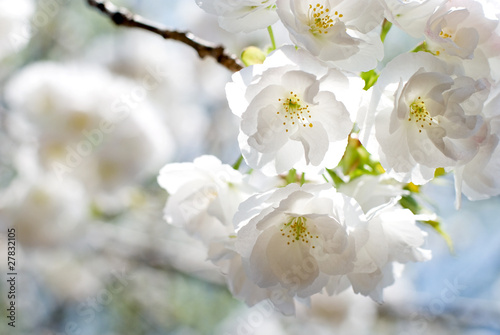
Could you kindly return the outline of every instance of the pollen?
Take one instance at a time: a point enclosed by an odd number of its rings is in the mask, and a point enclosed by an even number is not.
[[[309,4],[308,19],[311,32],[315,35],[321,35],[328,34],[329,28],[333,27],[337,18],[335,17],[341,18],[344,16],[337,11],[333,12],[328,8],[318,3],[315,5]]]
[[[320,237],[311,233],[307,223],[307,219],[303,217],[292,217],[288,222],[283,224],[283,228],[280,230],[287,233],[282,233],[282,237],[286,240],[287,246],[296,241],[300,241],[315,248],[314,240]]]
[[[284,98],[280,98],[277,100],[281,103],[282,109],[276,113],[282,116],[282,123],[285,129],[285,132],[289,132],[290,129],[296,129],[295,127],[301,126],[304,128],[308,126],[312,127],[311,120],[306,120],[305,115],[306,113],[310,119],[312,118],[310,114],[309,105],[304,103],[298,95],[294,92],[290,90],[288,97]]]
[[[408,107],[410,108],[408,120],[410,122],[414,122],[417,126],[419,130],[419,133],[437,123],[430,115],[425,104],[425,102],[420,96]]]
[[[447,32],[443,30],[442,29],[439,35],[440,37],[444,38],[448,38],[452,39],[453,37],[453,36],[451,32]]]

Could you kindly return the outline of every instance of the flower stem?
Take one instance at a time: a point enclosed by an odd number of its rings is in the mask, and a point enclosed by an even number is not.
[[[276,49],[276,44],[274,35],[273,31],[272,26],[268,26],[268,28],[267,28],[271,41],[272,46],[271,51],[277,50]]]

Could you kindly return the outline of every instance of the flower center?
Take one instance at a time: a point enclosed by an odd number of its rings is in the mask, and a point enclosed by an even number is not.
[[[419,133],[421,133],[422,129],[426,129],[427,127],[432,126],[432,124],[437,122],[430,116],[425,105],[425,101],[419,97],[410,105],[410,112],[409,116],[408,121],[414,121],[419,129]]]
[[[285,131],[288,132],[290,127],[294,127],[298,125],[313,127],[313,125],[310,121],[311,117],[309,109],[309,105],[306,104],[304,105],[300,98],[292,90],[288,97],[283,99],[279,97],[278,101],[281,102],[283,107],[282,110],[277,112],[277,114],[282,114],[283,124],[285,127]]]
[[[443,29],[443,31],[442,29],[439,35],[442,38],[448,38],[452,39],[453,37],[452,33],[451,32],[446,30],[447,29]]]
[[[317,239],[320,237],[317,235],[312,235],[308,229],[306,223],[307,219],[303,217],[293,217],[286,223],[282,225],[284,226],[280,229],[282,237],[286,239],[287,245],[294,243],[299,243],[300,241],[307,244],[311,242],[312,248],[315,248],[313,239]]]
[[[322,4],[317,3],[314,7],[311,3],[309,6],[308,15],[310,30],[314,35],[321,34],[327,34],[329,29],[334,25],[334,19],[336,15],[338,18],[342,18],[344,14],[340,14],[336,10],[333,14],[329,8],[325,8]]]

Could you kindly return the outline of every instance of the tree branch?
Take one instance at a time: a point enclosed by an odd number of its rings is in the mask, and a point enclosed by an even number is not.
[[[236,72],[242,69],[243,65],[234,55],[228,54],[222,46],[217,46],[198,38],[191,33],[187,32],[182,32],[170,30],[131,12],[125,8],[116,6],[109,1],[97,0],[87,0],[89,5],[96,8],[106,15],[118,26],[134,27],[150,31],[161,36],[165,39],[171,39],[179,41],[192,47],[198,54],[200,58],[208,57],[212,57],[219,63],[231,71]]]

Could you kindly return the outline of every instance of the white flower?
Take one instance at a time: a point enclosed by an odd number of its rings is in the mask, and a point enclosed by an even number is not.
[[[235,222],[238,226],[235,251],[241,256],[246,275],[249,280],[261,288],[285,289],[287,296],[307,298],[312,294],[320,292],[326,285],[330,275],[344,275],[354,270],[355,252],[355,243],[350,231],[362,223],[363,212],[353,199],[336,192],[330,185],[307,185],[300,187],[296,184],[291,184],[283,188],[253,196],[241,204],[235,218]]]
[[[363,82],[360,78],[348,77],[339,70],[327,67],[304,50],[297,50],[290,45],[277,50],[268,56],[263,64],[248,67],[233,75],[232,80],[226,87],[227,98],[232,112],[241,118],[239,142],[241,151],[248,165],[269,175],[278,174],[293,168],[303,171],[308,168],[318,170],[324,167],[333,167],[337,165],[345,151],[348,136],[351,130],[362,92]]]
[[[427,22],[438,6],[444,2],[445,0],[380,0],[385,9],[385,17],[391,22],[412,36],[418,38],[422,37]]]
[[[218,16],[219,26],[230,32],[236,33],[241,32],[250,32],[254,30],[265,28],[275,23],[278,19],[276,12],[275,0],[196,0],[197,4],[207,12]]]
[[[396,278],[400,276],[404,264],[410,262],[421,262],[431,259],[431,251],[421,249],[426,234],[416,224],[416,220],[427,220],[436,219],[432,216],[415,216],[410,210],[401,208],[397,203],[404,191],[398,186],[387,184],[380,184],[381,181],[388,182],[386,177],[365,176],[359,177],[367,180],[358,181],[353,195],[358,199],[362,200],[363,209],[367,215],[368,224],[360,227],[356,236],[363,236],[363,244],[357,243],[356,254],[358,267],[362,266],[363,270],[348,274],[347,277],[354,291],[370,297],[377,302],[383,302],[383,289],[393,284]],[[337,282],[333,281],[329,286],[330,291],[336,287]],[[374,198],[379,198],[378,201],[369,198],[367,194]],[[374,185],[375,181],[380,185]],[[364,234],[369,237],[366,240]]]
[[[193,163],[176,163],[168,164],[162,168],[158,177],[158,182],[169,194],[165,210],[165,219],[173,225],[185,228],[190,234],[196,236],[207,243],[216,238],[227,237],[234,233],[232,222],[233,216],[239,204],[254,192],[253,188],[246,184],[242,174],[226,164],[222,164],[220,160],[213,156],[202,156],[195,159]]]
[[[416,217],[408,210],[389,205],[366,216],[357,202],[352,198],[338,192],[330,185],[303,185],[291,184],[283,188],[261,194],[257,194],[242,203],[234,217],[234,221],[237,226],[236,239],[225,245],[226,252],[219,251],[219,259],[226,258],[234,267],[228,278],[229,283],[244,284],[247,289],[238,292],[250,301],[253,297],[244,294],[259,294],[260,299],[267,297],[282,311],[293,312],[293,298],[308,299],[311,295],[326,289],[329,294],[337,293],[352,285],[355,292],[370,296],[377,301],[382,301],[382,289],[394,281],[394,262],[424,261],[430,258],[430,253],[420,249],[425,235],[415,224]],[[278,291],[281,299],[276,298]]]
[[[375,68],[378,60],[383,58],[383,47],[379,35],[371,31],[382,23],[383,15],[383,9],[378,1],[361,1],[323,0],[319,1],[287,0],[277,0],[278,13],[283,23],[288,30],[292,41],[300,47],[304,48],[322,60],[331,62],[340,68],[351,71],[365,71]]]
[[[498,25],[498,18],[491,14],[484,12],[483,7],[478,1],[470,0],[451,0],[443,3],[429,19],[425,30],[425,34],[429,49],[438,55],[443,54],[450,56],[455,56],[465,59],[473,59],[476,49],[481,48],[487,54],[491,54],[493,45],[500,42],[499,36],[493,33]]]
[[[453,68],[428,53],[421,52],[416,54],[404,54],[394,59],[382,72],[374,88],[369,110],[364,120],[360,122],[361,133],[360,140],[370,150],[377,150],[382,165],[390,176],[401,182],[412,182],[416,184],[424,184],[433,178],[435,169],[441,167],[450,169],[468,162],[477,154],[481,140],[478,136],[482,123],[481,110],[489,91],[487,82],[453,73]],[[377,143],[370,142],[370,133],[374,130]]]

